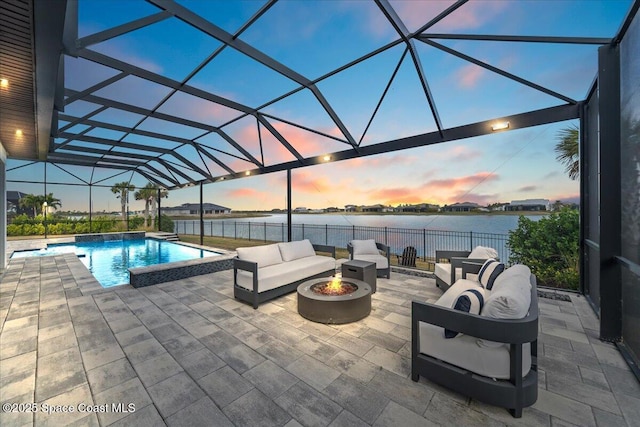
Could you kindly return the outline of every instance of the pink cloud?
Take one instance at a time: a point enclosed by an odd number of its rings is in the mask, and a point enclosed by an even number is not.
[[[476,87],[479,82],[485,74],[485,69],[474,64],[468,64],[458,69],[455,73],[456,77],[456,81],[459,87],[469,89]]]
[[[159,108],[160,112],[184,117],[207,124],[220,125],[234,118],[239,116],[241,112],[210,101],[205,100],[182,92],[177,92],[166,102]]]
[[[292,176],[292,188],[294,191],[308,193],[329,193],[333,188],[333,187],[327,178],[323,176],[319,176],[301,169],[297,169]]]
[[[430,190],[444,190],[448,191],[461,190],[470,190],[481,183],[499,180],[499,178],[497,174],[489,172],[480,172],[476,174],[454,178],[432,180],[423,185]]]

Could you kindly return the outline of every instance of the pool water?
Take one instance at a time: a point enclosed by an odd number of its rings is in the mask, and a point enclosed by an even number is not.
[[[109,287],[129,283],[129,275],[128,268],[134,268],[206,257],[219,256],[219,253],[185,246],[169,242],[152,239],[126,240],[98,242],[87,242],[68,244],[49,244],[47,249],[31,251],[14,252],[12,258],[53,255],[64,253],[75,253],[103,287]]]

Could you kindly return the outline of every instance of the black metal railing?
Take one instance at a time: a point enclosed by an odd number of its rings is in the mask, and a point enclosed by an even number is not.
[[[478,245],[492,247],[496,249],[501,260],[508,262],[510,255],[507,245],[508,235],[489,233],[449,231],[384,227],[305,224],[292,224],[292,240],[309,239],[312,243],[330,245],[340,248],[346,248],[349,241],[356,239],[372,239],[390,246],[392,254],[402,254],[404,247],[411,246],[416,248],[418,257],[425,261],[434,260],[436,250],[471,250]],[[224,221],[209,221],[204,223],[204,236],[254,240],[269,242],[280,242],[287,240],[287,223]],[[174,220],[174,232],[178,234],[191,235],[200,235],[200,220]]]

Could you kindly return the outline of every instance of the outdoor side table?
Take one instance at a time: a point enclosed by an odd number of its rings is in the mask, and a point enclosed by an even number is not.
[[[363,281],[371,286],[372,293],[375,293],[377,289],[376,286],[377,275],[376,268],[376,264],[372,262],[360,260],[350,260],[342,264],[342,278],[350,278]]]

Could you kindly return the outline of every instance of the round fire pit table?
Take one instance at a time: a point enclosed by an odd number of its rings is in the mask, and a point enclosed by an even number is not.
[[[371,310],[371,287],[365,282],[353,278],[344,279],[328,277],[312,279],[301,284],[297,287],[298,299],[298,311],[300,315],[309,320],[320,323],[331,324],[341,324],[354,322],[368,316]],[[338,279],[343,288],[335,290]]]

